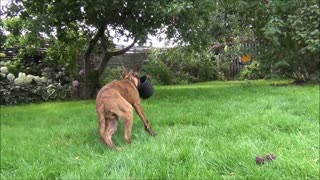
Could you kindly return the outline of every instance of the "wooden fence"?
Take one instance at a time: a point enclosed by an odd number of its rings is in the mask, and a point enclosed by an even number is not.
[[[150,47],[133,47],[126,53],[122,55],[113,57],[110,60],[107,65],[107,67],[117,67],[123,65],[129,69],[133,69],[137,65],[143,65],[146,59],[147,61],[147,57],[150,52]],[[229,68],[225,69],[225,75],[227,79],[233,80],[238,79],[241,72],[245,67],[239,63],[239,57],[233,57],[231,58],[226,56],[220,46],[220,50],[217,54],[219,55],[219,59],[225,62],[221,63],[228,63]],[[249,54],[253,55],[253,59],[258,52],[258,47],[260,43],[256,41],[244,41],[241,48],[241,52],[244,54]],[[5,61],[11,60],[18,55],[18,48],[9,48],[7,49],[0,49],[0,52],[5,53],[6,55]],[[93,61],[95,67],[97,67],[101,61],[101,57],[96,55],[92,55],[91,57]],[[39,49],[39,53],[41,61],[45,53],[46,48]],[[79,56],[78,63],[79,69],[83,69],[83,59]],[[123,49],[125,46],[117,46],[116,49]]]
[[[107,64],[107,67],[111,67],[112,68],[122,66],[122,65],[129,69],[131,69],[135,68],[136,65],[142,65],[147,59],[147,57],[150,52],[150,48],[146,47],[133,47],[127,52],[121,55],[112,57]],[[99,65],[101,61],[101,57],[97,55],[91,55],[91,58],[95,67],[99,66]],[[82,57],[79,57],[78,62],[79,69],[82,69],[83,67],[83,61]],[[121,46],[122,47],[118,46],[117,49],[122,49],[125,47]]]
[[[225,60],[230,62],[229,67],[225,72],[226,78],[230,80],[237,80],[239,77],[241,72],[245,67],[246,69],[246,65],[241,65],[240,62],[240,57],[225,57],[225,55],[223,52],[219,54],[219,59]],[[252,56],[252,61],[254,61],[256,56],[258,53],[258,46],[261,44],[257,41],[246,41],[242,43],[240,51],[241,51],[241,54],[248,54]]]

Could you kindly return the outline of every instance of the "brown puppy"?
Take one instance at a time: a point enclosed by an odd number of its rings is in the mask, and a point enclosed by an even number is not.
[[[140,101],[138,89],[140,85],[140,81],[137,71],[133,72],[128,72],[123,66],[122,78],[124,79],[118,81],[114,81],[106,85],[98,92],[96,100],[96,110],[98,115],[99,125],[99,132],[101,137],[108,146],[112,149],[117,149],[112,140],[112,136],[117,129],[118,119],[120,118],[124,120],[125,133],[124,136],[126,142],[130,144],[132,140],[131,135],[131,131],[133,123],[133,107],[137,113],[144,124],[146,130],[150,135],[155,136],[155,134],[151,127],[149,122],[144,114]]]

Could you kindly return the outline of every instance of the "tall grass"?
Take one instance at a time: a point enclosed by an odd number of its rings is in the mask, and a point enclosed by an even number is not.
[[[97,128],[97,120],[94,101],[61,102],[5,107],[1,107],[1,179],[132,179],[232,179],[236,178],[245,179],[319,179],[319,85],[297,86],[271,86],[270,82],[262,81],[249,82],[215,82],[178,86],[157,86],[155,95],[150,99],[142,102],[146,114],[157,134],[155,138],[151,137],[144,130],[142,122],[136,115],[133,130],[133,143],[129,146],[124,140],[123,121],[114,136],[114,142],[123,149],[117,152],[109,150],[99,139]],[[257,165],[254,158],[271,152],[278,156],[275,160],[264,165]]]

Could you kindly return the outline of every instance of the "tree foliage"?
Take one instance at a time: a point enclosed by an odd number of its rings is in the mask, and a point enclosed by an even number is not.
[[[90,81],[88,77],[95,77],[94,79],[102,73],[109,59],[113,56],[119,55],[124,53],[128,50],[136,43],[142,44],[146,42],[148,35],[156,35],[160,30],[168,35],[168,38],[174,38],[177,43],[183,43],[201,45],[206,38],[202,38],[207,28],[203,28],[208,22],[207,14],[214,3],[209,0],[165,0],[161,1],[151,0],[138,0],[134,1],[124,0],[93,0],[54,1],[48,0],[30,1],[16,0],[10,4],[5,12],[7,16],[6,29],[11,32],[7,41],[7,45],[15,43],[19,41],[20,45],[31,51],[43,45],[46,41],[50,41],[49,57],[51,61],[60,61],[64,62],[68,65],[73,66],[75,57],[85,46],[84,59],[86,81]],[[128,40],[133,39],[132,44],[126,48],[118,51],[114,51],[113,39],[121,37],[126,37]],[[102,62],[95,70],[90,62],[90,56],[93,51],[99,51],[102,55]]]
[[[85,76],[85,82],[96,81],[102,73],[107,63],[112,56],[123,54],[135,44],[141,44],[145,43],[149,35],[159,35],[159,32],[167,34],[167,38],[172,39],[179,45],[188,45],[198,51],[207,51],[210,44],[215,42],[230,43],[236,42],[239,37],[249,35],[264,42],[259,56],[262,66],[273,72],[279,72],[285,76],[303,79],[308,79],[310,75],[316,73],[319,62],[317,56],[319,52],[319,6],[317,0],[259,0],[255,1],[247,0],[164,0],[160,1],[154,0],[137,0],[133,1],[125,0],[74,0],[70,1],[60,0],[39,0],[35,1],[13,0],[4,12],[8,19],[4,22],[5,28],[10,33],[5,41],[5,46],[10,46],[17,43],[29,53],[49,42],[50,46],[47,52],[47,62],[54,64],[63,64],[72,70],[76,65],[76,60],[79,54],[84,54]],[[115,50],[113,40],[121,37],[125,37],[132,42],[128,47],[121,50]],[[92,52],[96,52],[102,56],[102,63],[94,68],[90,59]]]
[[[316,0],[307,0],[299,1],[295,0],[293,1],[275,1],[270,4],[269,10],[271,15],[263,29],[264,36],[269,43],[265,46],[266,50],[263,51],[264,58],[269,60],[264,62],[265,63],[273,65],[272,70],[286,77],[294,78],[298,81],[319,80],[320,78],[318,69],[320,65],[319,55],[320,51],[319,39],[320,35],[319,29],[319,21],[320,14],[319,5]]]
[[[207,17],[208,21],[205,28],[207,34],[201,36],[203,42],[205,38],[214,43],[219,43],[232,46],[233,52],[224,53],[224,56],[229,55],[234,57],[226,60],[231,60],[236,58],[243,53],[240,48],[236,51],[237,47],[241,47],[242,37],[247,37],[254,40],[260,44],[259,53],[255,55],[255,64],[259,66],[259,70],[255,69],[255,73],[262,77],[271,77],[278,76],[286,78],[292,78],[298,81],[320,80],[320,75],[319,71],[320,65],[320,60],[319,56],[320,50],[319,36],[320,38],[319,23],[320,12],[317,0],[281,0],[283,1],[269,0],[254,1],[246,0],[227,0],[225,1],[215,1],[215,5],[210,11]],[[202,50],[207,51],[207,49],[202,48]]]

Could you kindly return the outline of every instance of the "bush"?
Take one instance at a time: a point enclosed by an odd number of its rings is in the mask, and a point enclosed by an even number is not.
[[[100,77],[99,81],[100,85],[100,86],[104,86],[104,85],[109,83],[113,81],[114,80],[119,80],[121,79],[122,69],[121,67],[112,68],[108,67],[104,70],[104,71]]]
[[[69,84],[61,85],[60,83],[54,82],[49,83],[45,77],[41,77],[29,75],[27,76],[23,73],[19,73],[19,77],[15,78],[13,74],[9,73],[1,73],[0,78],[0,95],[1,99],[0,104],[3,105],[7,105],[24,104],[28,103],[45,101],[52,100],[61,100],[70,97],[70,91],[71,87]]]
[[[204,81],[208,81],[220,79],[222,80],[225,79],[224,75],[221,70],[221,68],[217,68],[217,62],[213,55],[206,49],[201,52],[197,52],[192,49],[188,47],[179,47],[163,50],[155,50],[149,55],[147,63],[144,67],[144,71],[151,74],[153,78],[154,83],[163,85],[178,84],[185,84]]]
[[[62,100],[70,96],[70,86],[66,85],[63,86],[59,84],[50,84],[48,87],[46,84],[36,85],[29,84],[17,85],[7,81],[5,80],[0,82],[1,84],[0,92],[1,100],[1,105],[6,105],[25,104],[29,103],[45,101],[52,100]]]
[[[34,92],[33,94],[33,89],[31,85],[26,85],[22,86],[16,85],[13,83],[9,83],[8,80],[5,80],[1,79],[0,84],[0,89],[1,105],[9,105],[18,104],[29,103],[37,101],[39,98]]]
[[[272,65],[270,73],[272,74],[275,72],[286,78],[293,78],[294,80],[303,82],[316,80],[318,76],[320,61],[319,56],[320,50],[319,35],[320,37],[319,24],[319,17],[320,13],[318,1],[312,0],[302,2],[300,1],[292,1],[289,6],[284,6],[283,2],[279,1],[274,1],[270,7],[271,12],[273,12],[264,28],[261,29],[266,42],[260,58],[262,64],[268,65]]]
[[[199,81],[205,81],[218,80],[216,79],[222,80],[220,76],[222,75],[220,74],[219,74],[217,66],[216,59],[212,58],[203,58],[202,60],[198,62],[198,77]]]
[[[70,89],[71,89],[70,85],[62,85],[59,83],[52,83],[47,86],[43,84],[41,87],[41,85],[39,86],[35,89],[32,91],[35,93],[39,96],[41,96],[42,100],[46,101],[51,99],[52,100],[62,100],[70,96]]]
[[[260,79],[264,78],[264,76],[261,70],[260,63],[257,61],[253,61],[252,64],[248,65],[241,71],[240,78],[241,80],[248,79],[253,80]]]
[[[173,79],[175,78],[173,73],[165,63],[159,60],[157,61],[152,61],[145,66],[144,69],[145,72],[150,74],[152,75],[152,79],[154,83],[154,84],[165,85],[174,84],[175,80]]]

